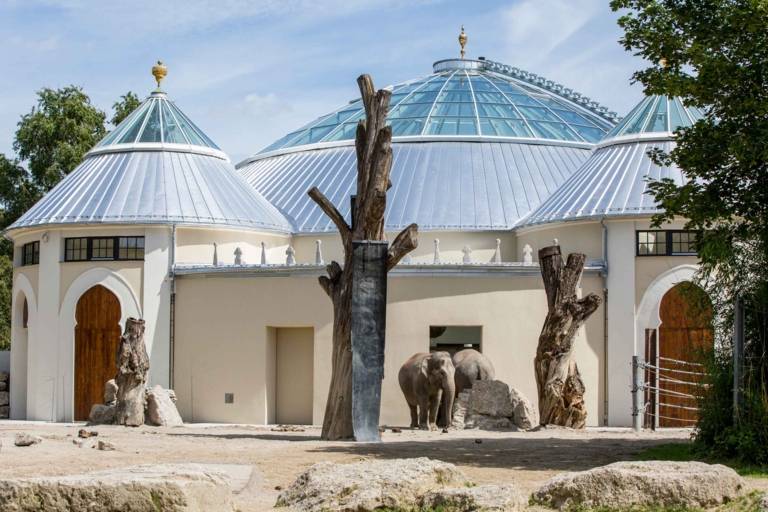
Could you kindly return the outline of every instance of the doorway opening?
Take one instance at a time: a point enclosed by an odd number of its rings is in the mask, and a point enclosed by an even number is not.
[[[103,403],[104,382],[114,378],[117,372],[116,357],[121,335],[119,321],[121,317],[121,309],[119,301],[113,293],[103,286],[96,285],[85,292],[79,299],[76,307],[75,344],[75,367],[74,375],[75,383],[74,417],[75,421],[87,420],[93,404]]]
[[[450,353],[452,357],[456,352],[466,349],[474,349],[481,352],[482,340],[482,326],[430,326],[430,352],[443,351]]]
[[[310,328],[279,327],[272,329],[271,337],[274,341],[274,380],[275,384],[274,395],[274,422],[280,424],[311,425],[313,420],[313,397],[314,329]]]

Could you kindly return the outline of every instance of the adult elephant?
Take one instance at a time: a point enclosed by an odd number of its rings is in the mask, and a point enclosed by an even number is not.
[[[455,392],[454,367],[449,353],[439,351],[430,353],[417,353],[410,357],[401,367],[398,376],[400,386],[410,410],[412,428],[436,430],[437,426],[438,409],[442,407],[443,412],[447,410],[449,419],[441,426],[450,426]]]
[[[455,368],[455,390],[456,396],[464,390],[472,387],[474,381],[483,380],[493,380],[495,377],[495,370],[490,360],[484,355],[478,351],[473,349],[465,349],[455,353],[452,361]]]

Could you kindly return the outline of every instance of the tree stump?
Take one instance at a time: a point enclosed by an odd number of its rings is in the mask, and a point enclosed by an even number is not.
[[[140,426],[144,424],[145,399],[145,386],[150,365],[144,341],[144,320],[132,318],[128,318],[126,324],[125,331],[121,338],[117,354],[117,364],[118,370],[115,380],[118,387],[116,403],[115,424],[129,426]]]
[[[570,253],[564,267],[559,245],[542,248],[539,252],[539,261],[548,303],[548,312],[539,338],[535,364],[535,372],[538,390],[540,421],[542,425],[550,424],[574,428],[584,428],[587,414],[583,399],[585,387],[576,364],[572,357],[574,339],[578,330],[585,321],[600,305],[602,299],[593,292],[579,300],[576,292],[586,258],[584,254]]]
[[[348,225],[344,217],[318,188],[314,187],[307,193],[334,223],[339,231],[344,251],[344,267],[333,261],[326,268],[328,276],[320,276],[319,284],[332,300],[334,313],[332,359],[332,373],[321,437],[327,440],[347,439],[353,437],[352,412],[352,351],[351,344],[352,274],[353,240],[364,240],[375,241],[384,239],[384,216],[386,205],[386,192],[392,186],[389,179],[392,161],[391,128],[385,124],[391,93],[385,90],[375,91],[371,77],[362,74],[357,80],[365,108],[366,118],[358,123],[356,135],[357,177],[357,190],[351,215],[352,225]],[[388,250],[386,267],[388,272],[409,252],[417,247],[417,224],[411,224],[398,234]]]

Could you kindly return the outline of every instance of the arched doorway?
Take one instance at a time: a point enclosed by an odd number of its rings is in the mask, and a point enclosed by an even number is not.
[[[74,371],[75,389],[74,417],[75,421],[87,420],[92,404],[103,403],[103,391],[105,382],[115,377],[117,371],[116,362],[116,355],[120,340],[120,326],[121,310],[118,298],[104,286],[96,285],[85,292],[77,302],[75,318],[75,367]]]
[[[713,349],[712,312],[711,304],[705,292],[693,283],[684,281],[669,289],[661,299],[659,307],[659,317],[661,322],[657,330],[649,332],[646,359],[659,368],[659,372],[651,371],[646,377],[657,390],[653,395],[651,400],[652,408],[658,412],[658,427],[693,427],[698,419],[697,409],[704,369],[702,365],[704,354]]]

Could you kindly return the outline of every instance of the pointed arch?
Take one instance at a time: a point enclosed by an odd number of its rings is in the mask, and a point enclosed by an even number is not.
[[[37,317],[37,299],[35,291],[28,277],[20,272],[15,276],[12,297],[10,375],[10,409],[11,419],[26,419],[28,407],[28,382],[32,381],[35,377],[33,361],[30,360],[30,354],[35,354],[35,347],[38,322]],[[24,327],[24,305],[26,301],[26,327]]]

